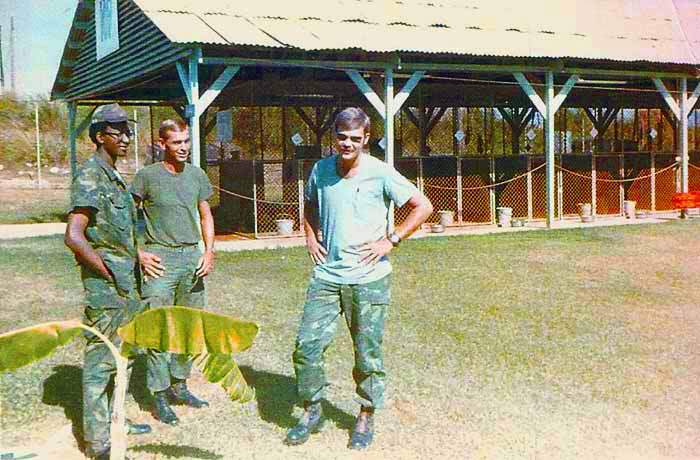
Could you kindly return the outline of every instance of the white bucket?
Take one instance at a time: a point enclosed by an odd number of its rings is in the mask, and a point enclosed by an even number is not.
[[[635,215],[636,201],[626,200],[623,203],[623,208],[624,216],[629,219],[635,219]]]
[[[277,219],[275,221],[277,229],[277,235],[291,235],[293,232],[294,220],[290,219]]]
[[[592,207],[591,203],[578,203],[579,216],[582,217],[586,216],[590,216],[592,213]]]
[[[579,216],[582,222],[592,222],[593,220],[592,211],[592,207],[591,203],[577,203]]]
[[[442,227],[447,227],[453,225],[454,221],[454,212],[450,210],[440,210],[439,212],[438,210],[439,220],[440,224],[444,226]]]
[[[499,227],[510,226],[511,221],[512,217],[512,208],[506,207],[496,207],[497,215],[497,224]]]

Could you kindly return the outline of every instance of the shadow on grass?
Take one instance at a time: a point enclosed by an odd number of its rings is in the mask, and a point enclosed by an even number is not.
[[[84,439],[82,393],[82,367],[70,365],[60,365],[53,368],[53,373],[44,381],[42,402],[48,405],[62,407],[66,418],[72,423],[72,432],[81,450],[84,450]],[[133,361],[131,378],[129,384],[129,392],[143,411],[151,408],[151,400],[146,385],[146,361],[140,356]],[[106,389],[110,394],[113,389],[113,383]],[[205,458],[219,458],[217,457],[201,457]]]
[[[146,444],[144,445],[140,445],[129,448],[129,452],[144,452],[154,454],[159,454],[166,455],[170,458],[189,458],[211,460],[216,460],[223,459],[223,456],[207,450],[194,447],[165,444]]]
[[[297,400],[296,391],[296,382],[292,377],[263,371],[259,371],[247,366],[242,366],[241,371],[246,380],[255,390],[259,414],[264,421],[272,423],[282,428],[289,429],[297,424],[297,418],[292,415]],[[355,422],[355,417],[339,409],[324,399],[323,403],[324,419],[333,421],[339,429],[351,430]]]
[[[82,395],[82,368],[77,366],[69,365],[60,365],[53,368],[53,373],[44,381],[43,390],[42,402],[48,405],[62,407],[66,417],[72,423],[72,432],[81,449],[83,449]]]

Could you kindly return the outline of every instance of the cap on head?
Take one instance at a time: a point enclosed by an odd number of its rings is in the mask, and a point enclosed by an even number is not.
[[[91,124],[106,123],[125,123],[123,122],[133,121],[128,118],[127,112],[116,103],[105,105],[97,107],[92,116]]]

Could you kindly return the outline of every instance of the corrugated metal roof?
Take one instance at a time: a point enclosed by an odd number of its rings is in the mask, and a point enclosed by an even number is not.
[[[77,6],[76,17],[86,21],[86,26],[75,40],[77,45],[70,63],[66,62],[67,52],[64,52],[64,58],[58,71],[58,76],[52,91],[52,98],[74,98],[101,92],[153,72],[182,58],[188,51],[172,44],[156,25],[146,17],[134,3],[128,0],[119,0],[120,48],[97,62],[96,58],[94,13],[93,2],[82,0]],[[192,28],[190,15],[181,15],[188,18],[187,27]],[[75,21],[70,35],[76,33]],[[67,50],[74,49],[66,45]]]
[[[522,2],[507,0],[298,0],[290,3],[273,0],[238,1],[135,0],[137,4],[171,41],[178,43],[288,47],[312,51],[357,49],[369,52],[388,52],[449,53],[480,56],[570,58],[646,62],[700,65],[700,0],[531,0]]]

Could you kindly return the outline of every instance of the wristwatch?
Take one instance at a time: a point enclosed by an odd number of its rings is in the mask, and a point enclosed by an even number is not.
[[[387,238],[395,248],[396,247],[400,244],[401,240],[402,241],[400,236],[395,232],[391,232],[388,236]]]

